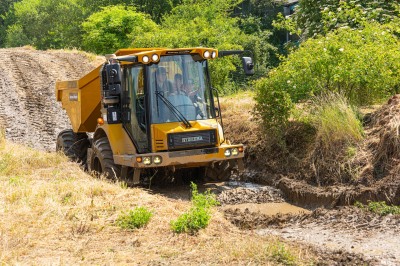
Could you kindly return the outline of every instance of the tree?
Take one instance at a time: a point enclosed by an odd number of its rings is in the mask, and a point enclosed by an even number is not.
[[[157,24],[151,20],[149,16],[143,13],[136,12],[135,8],[121,5],[113,6],[103,7],[101,11],[93,14],[82,24],[84,33],[83,40],[84,48],[89,51],[102,54],[112,53],[121,48],[126,48],[130,46],[133,39],[144,34],[157,30]]]
[[[363,27],[363,23],[376,21],[381,24],[385,24],[396,19],[399,15],[399,9],[400,5],[397,1],[379,0],[343,0],[339,1],[335,0],[300,0],[294,14],[288,18],[281,17],[279,25],[285,27],[290,31],[296,31],[304,38],[312,37],[318,34],[325,34],[335,29],[343,27],[358,28]]]
[[[7,13],[7,17],[14,17],[14,24],[10,25],[7,29],[6,46],[19,46],[29,44],[41,49],[53,48],[76,47],[80,47],[81,39],[81,29],[80,25],[83,16],[83,12],[76,0],[61,0],[57,1],[47,0],[23,0],[14,4],[12,12]]]
[[[132,43],[133,47],[168,47],[172,48],[181,47],[195,47],[199,46],[216,48],[224,50],[227,49],[235,49],[239,50],[244,48],[250,40],[247,35],[243,33],[238,24],[239,19],[230,16],[232,10],[241,0],[217,0],[213,1],[209,0],[184,0],[182,4],[174,8],[170,14],[165,15],[160,26],[153,31],[146,32],[145,34],[135,36]],[[227,91],[230,80],[229,76],[232,71],[235,71],[238,64],[237,58],[233,57],[226,57],[211,62],[210,65],[213,85],[223,91]]]
[[[151,15],[152,20],[158,23],[161,22],[162,16],[169,13],[174,7],[180,4],[183,0],[80,0],[82,6],[87,10],[87,14],[90,15],[97,12],[101,11],[103,6],[104,7],[108,6],[121,5],[134,7],[137,11]]]
[[[13,3],[17,2],[19,0],[2,0],[0,3],[0,47],[4,47],[6,35],[6,30],[8,25],[11,24],[11,18],[10,16],[7,20],[6,17],[6,16],[9,11],[13,6]]]

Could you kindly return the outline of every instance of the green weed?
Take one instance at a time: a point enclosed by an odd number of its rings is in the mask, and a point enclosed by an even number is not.
[[[294,255],[287,249],[283,243],[278,243],[272,247],[271,253],[271,257],[278,263],[285,265],[296,265],[296,259]]]
[[[390,214],[399,215],[400,213],[400,206],[390,205],[392,206],[387,205],[386,202],[382,201],[380,202],[369,202],[368,205],[365,205],[359,202],[356,202],[354,205],[359,208],[378,214],[382,216],[384,216]]]
[[[153,215],[151,211],[148,210],[144,207],[136,207],[136,208],[127,212],[123,212],[118,218],[116,221],[116,225],[124,229],[135,229],[140,228],[148,224],[148,223]]]
[[[218,203],[213,194],[208,191],[203,194],[198,192],[197,187],[194,183],[191,184],[192,192],[192,205],[193,205],[189,211],[179,216],[177,220],[171,221],[171,228],[174,232],[179,233],[186,233],[193,234],[197,232],[201,229],[207,228],[211,217],[211,207],[216,206]]]

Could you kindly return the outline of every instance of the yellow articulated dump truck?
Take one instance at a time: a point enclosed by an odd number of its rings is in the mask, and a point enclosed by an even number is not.
[[[57,150],[62,151],[70,158],[86,166],[89,170],[113,178],[120,178],[136,184],[140,182],[140,178],[157,172],[172,173],[180,169],[194,170],[210,180],[221,181],[229,179],[232,168],[243,169],[244,146],[240,144],[233,145],[224,136],[218,94],[211,85],[208,61],[231,54],[242,54],[244,51],[222,51],[206,48],[191,48],[177,49],[146,48],[142,49],[122,49],[111,55],[106,55],[106,62],[78,80],[64,81],[56,81],[56,100],[61,102],[70,119],[72,128],[60,132],[57,138]],[[243,68],[247,75],[254,74],[252,57],[242,57]]]

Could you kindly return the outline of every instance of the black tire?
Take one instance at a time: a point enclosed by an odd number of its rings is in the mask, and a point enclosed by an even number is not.
[[[93,149],[92,147],[93,152],[92,157],[90,163],[90,170],[96,172],[97,174],[105,176],[107,178],[114,179],[118,179],[121,175],[121,166],[115,164],[113,159],[113,155],[110,144],[106,136],[98,139],[93,142]]]
[[[233,162],[227,161],[220,161],[222,162],[217,162],[212,166],[207,167],[205,176],[205,180],[207,181],[214,182],[218,182],[229,181],[229,180],[232,175],[232,171],[235,165]]]
[[[90,146],[90,142],[86,133],[75,133],[70,129],[59,132],[57,139],[56,146],[56,150],[62,152],[71,160],[77,162],[82,165],[86,164],[87,156],[87,150]]]

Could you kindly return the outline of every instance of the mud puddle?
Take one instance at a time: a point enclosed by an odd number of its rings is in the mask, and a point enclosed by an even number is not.
[[[221,208],[224,212],[228,209],[232,209],[233,208],[242,211],[248,210],[250,212],[255,213],[259,213],[264,215],[271,216],[281,214],[294,214],[311,213],[311,211],[291,204],[285,202],[282,202],[278,203],[259,203],[261,204],[248,203],[232,205],[226,205]]]

